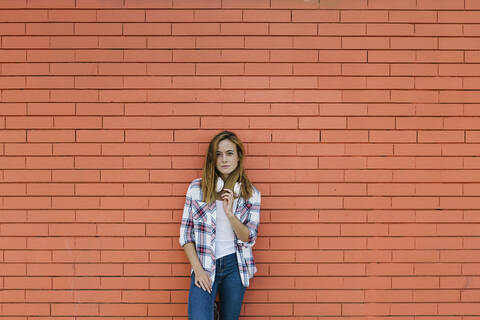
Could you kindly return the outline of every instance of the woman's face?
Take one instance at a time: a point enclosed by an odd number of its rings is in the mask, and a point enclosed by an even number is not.
[[[216,154],[216,166],[217,170],[221,173],[223,179],[225,180],[229,175],[231,173],[237,168],[239,159],[236,146],[234,143],[227,139],[225,139],[219,142],[218,147]]]

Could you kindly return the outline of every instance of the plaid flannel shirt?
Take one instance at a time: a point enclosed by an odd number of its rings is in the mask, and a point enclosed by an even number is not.
[[[201,179],[195,179],[190,185],[187,191],[186,197],[180,229],[179,243],[182,247],[187,243],[194,242],[197,254],[202,265],[209,275],[213,284],[214,281],[216,264],[215,260],[216,212],[216,205],[215,201],[210,204],[202,201],[203,197],[201,189]],[[234,214],[243,224],[247,226],[249,233],[249,238],[247,242],[242,241],[235,236],[235,246],[239,270],[243,286],[249,287],[249,280],[257,270],[252,253],[252,248],[256,240],[260,214],[261,196],[260,192],[254,187],[252,197],[247,200],[240,197],[235,200],[233,206],[234,210]]]

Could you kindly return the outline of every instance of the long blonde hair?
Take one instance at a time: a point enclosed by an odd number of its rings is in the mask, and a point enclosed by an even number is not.
[[[236,148],[239,160],[237,167],[228,177],[224,183],[224,188],[227,189],[233,190],[236,182],[240,182],[241,184],[240,196],[245,199],[252,197],[252,185],[246,174],[244,166],[244,159],[245,151],[242,143],[235,133],[228,131],[223,131],[212,138],[209,145],[204,164],[201,185],[204,202],[212,203],[216,198],[216,183],[217,179],[220,175],[216,167],[217,158],[216,153],[220,142],[227,139],[237,146]]]

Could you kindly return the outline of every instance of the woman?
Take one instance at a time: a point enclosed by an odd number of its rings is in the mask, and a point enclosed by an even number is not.
[[[249,286],[249,279],[257,272],[251,249],[256,240],[259,221],[260,201],[261,197],[260,193],[247,178],[244,167],[244,146],[233,132],[223,130],[210,141],[204,165],[202,179],[195,179],[190,185],[187,192],[180,230],[180,244],[183,248],[192,268],[188,305],[188,319],[201,320],[212,320],[217,291],[220,296],[220,314],[222,320],[239,319],[245,289]]]

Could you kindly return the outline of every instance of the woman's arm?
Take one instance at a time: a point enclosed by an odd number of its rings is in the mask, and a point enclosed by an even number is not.
[[[246,225],[245,225],[232,213],[226,213],[226,214],[237,237],[239,239],[242,241],[247,242],[249,238],[249,231]]]
[[[195,247],[193,242],[188,242],[183,247],[185,253],[190,263],[195,274],[195,285],[210,293],[211,293],[212,287],[210,278],[207,273],[203,268],[196,252]]]
[[[238,239],[242,241],[247,242],[249,238],[249,231],[246,225],[243,224],[233,213],[233,191],[229,189],[224,189],[225,192],[222,195],[224,209],[225,213],[229,220],[231,224],[232,228],[236,235]]]

